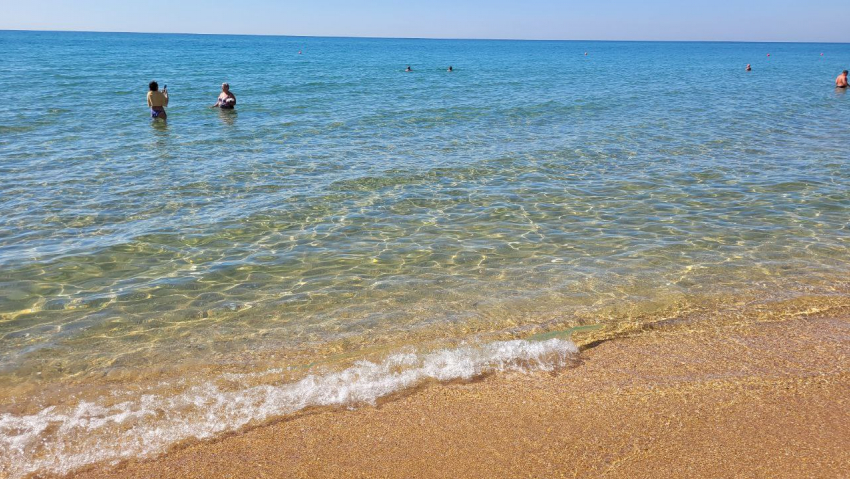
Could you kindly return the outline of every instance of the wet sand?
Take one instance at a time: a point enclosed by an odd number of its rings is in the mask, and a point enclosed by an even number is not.
[[[352,477],[408,478],[413,477],[778,477],[848,477],[850,469],[850,316],[844,312],[823,317],[803,317],[777,322],[694,326],[658,329],[585,347],[579,365],[553,374],[506,374],[490,376],[470,383],[431,384],[384,401],[376,407],[367,406],[354,410],[316,410],[214,441],[182,446],[157,459],[92,468],[74,476],[84,478]]]

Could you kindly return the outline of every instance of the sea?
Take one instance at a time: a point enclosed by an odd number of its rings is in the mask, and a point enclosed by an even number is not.
[[[0,132],[0,478],[69,474],[88,465],[157,456],[178,444],[221,437],[314,407],[360,408],[405,389],[492,374],[535,373],[577,366],[579,336],[603,340],[655,328],[782,320],[850,305],[850,93],[834,88],[834,78],[850,65],[850,44],[438,40],[0,31],[0,68],[5,100]],[[145,98],[150,80],[169,90],[168,121],[151,121]],[[210,108],[226,81],[239,102],[234,112]]]

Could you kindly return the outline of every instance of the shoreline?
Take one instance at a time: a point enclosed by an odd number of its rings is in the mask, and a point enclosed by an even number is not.
[[[491,477],[495,473],[509,477],[645,477],[662,474],[703,477],[837,477],[850,467],[850,361],[850,316],[843,310],[776,321],[716,325],[701,323],[684,328],[659,328],[616,339],[593,342],[583,348],[580,364],[554,373],[510,373],[489,375],[469,382],[431,383],[380,400],[376,407],[314,409],[210,441],[186,443],[155,459],[127,461],[116,466],[101,464],[75,473],[74,478],[144,477],[437,477],[449,474],[459,477]]]

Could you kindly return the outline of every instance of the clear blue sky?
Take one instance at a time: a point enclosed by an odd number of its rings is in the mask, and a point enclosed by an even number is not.
[[[556,39],[805,41],[847,42],[850,25],[850,0],[629,0],[342,0],[237,0],[233,1],[211,0],[3,0],[0,29],[214,33],[339,36]]]

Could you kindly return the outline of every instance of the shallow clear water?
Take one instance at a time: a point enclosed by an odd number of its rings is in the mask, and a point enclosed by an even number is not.
[[[100,439],[141,437],[158,423],[143,412],[148,406],[186,420],[180,429],[123,450],[146,455],[187,437],[203,437],[305,406],[338,402],[275,397],[281,404],[259,411],[245,388],[293,388],[307,377],[329,378],[362,357],[383,365],[382,352],[446,350],[455,361],[469,347],[491,348],[495,339],[522,338],[540,330],[622,320],[738,300],[780,300],[807,295],[844,295],[850,249],[850,96],[831,87],[836,74],[850,65],[850,45],[460,41],[0,32],[0,71],[13,100],[0,131],[0,440],[13,452],[0,456],[0,473],[15,476],[31,470],[65,471],[94,460],[113,459]],[[148,80],[169,85],[168,124],[151,122],[144,102]],[[187,396],[208,401],[226,389],[232,408],[202,425]],[[236,113],[208,109],[227,80],[239,99]],[[474,371],[503,369],[504,357],[475,352]],[[79,422],[114,416],[117,430]],[[368,400],[385,389],[378,388],[348,401]],[[508,346],[521,358],[529,344]],[[143,391],[158,398],[145,407]]]

